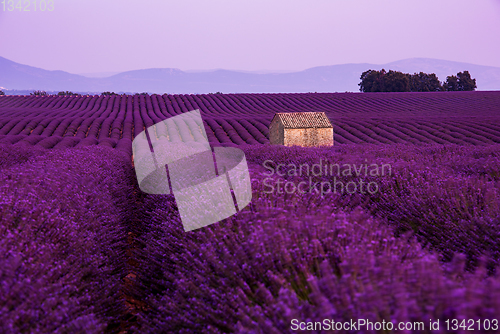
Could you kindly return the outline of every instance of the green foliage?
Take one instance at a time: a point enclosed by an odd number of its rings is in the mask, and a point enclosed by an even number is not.
[[[37,90],[35,92],[34,90],[31,94],[30,92],[30,95],[41,96],[46,96],[50,95],[45,91]]]
[[[380,71],[372,70],[364,71],[361,76],[361,81],[359,85],[362,92],[404,92],[409,91],[410,84],[409,79],[406,74],[402,73],[403,72],[389,70],[387,73],[384,68]]]
[[[61,91],[56,95],[61,96],[70,96],[74,95],[78,96],[81,94],[74,93],[70,91]]]
[[[453,75],[452,76],[448,76],[446,81],[443,86],[446,91],[458,91],[458,80],[457,76]]]
[[[477,88],[476,83],[476,79],[472,79],[468,71],[467,71],[457,73],[457,76],[448,76],[446,83],[443,84],[445,90],[450,91],[473,91]]]
[[[381,71],[371,70],[366,71],[362,73],[361,78],[360,76],[361,81],[358,85],[360,86],[360,91],[365,92],[383,92],[385,87],[384,82],[384,77],[386,72],[383,68]]]
[[[0,96],[5,95],[5,94],[1,89],[0,92]]]
[[[104,92],[103,92],[99,95],[119,95],[114,92],[111,92],[108,91]]]
[[[415,73],[412,75],[407,75],[409,79],[410,85],[410,92],[425,92],[442,91],[443,87],[435,73],[429,74],[422,72],[419,73]]]
[[[383,69],[379,71],[371,70],[363,72],[360,78],[361,82],[358,84],[361,92],[421,92],[450,91],[472,91],[477,88],[475,79],[472,79],[468,71],[460,72],[455,76],[448,76],[446,82],[441,83],[434,73],[428,74],[423,72],[411,74],[405,74],[401,72],[389,70],[389,73]]]
[[[215,93],[209,93],[209,95],[218,94],[223,94],[223,93],[219,91]]]
[[[384,90],[386,92],[406,92],[410,90],[410,85],[409,80],[406,74],[402,73],[403,72],[389,70],[386,74],[384,80],[385,85]]]
[[[476,83],[476,79],[472,79],[469,72],[467,71],[463,71],[465,72],[461,72],[457,73],[458,81],[458,87],[460,91],[474,91],[477,87]]]

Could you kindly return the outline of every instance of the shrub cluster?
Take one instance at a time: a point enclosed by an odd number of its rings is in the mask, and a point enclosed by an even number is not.
[[[71,92],[72,91],[61,91],[56,94],[59,96],[80,96],[80,94]]]
[[[397,71],[390,70],[387,72],[383,69],[379,71],[371,69],[362,73],[360,78],[361,82],[358,84],[361,92],[424,92],[447,91],[472,91],[477,88],[476,79],[472,79],[469,72],[467,71],[457,73],[457,76],[448,76],[445,82],[441,83],[435,73],[429,74],[423,72],[411,74],[404,73]]]
[[[35,90],[37,91],[32,91],[34,92],[30,93],[30,95],[39,96],[48,96],[49,94],[45,91],[39,90]]]

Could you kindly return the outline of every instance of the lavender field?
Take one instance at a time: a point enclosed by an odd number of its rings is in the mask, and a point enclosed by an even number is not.
[[[431,93],[239,94],[99,96],[0,96],[0,333],[391,333],[432,333],[499,332],[500,296],[500,92],[437,92]],[[188,233],[184,232],[173,195],[151,195],[139,191],[132,156],[132,139],[147,127],[168,118],[199,108],[211,146],[236,146],[244,150],[251,174],[253,198],[249,206],[226,220]],[[281,147],[269,145],[268,126],[275,112],[324,111],[333,123],[335,146],[328,148]],[[297,330],[293,324],[313,324],[326,319],[341,323],[365,319],[374,323],[393,322],[395,329],[359,328]],[[315,166],[332,166],[333,173],[292,173],[293,166]],[[397,329],[397,323],[413,324],[424,323],[423,329]],[[363,191],[349,191],[347,184],[372,184]],[[339,171],[341,166],[355,166],[352,174]],[[439,330],[431,330],[429,320],[440,322]],[[386,166],[384,173],[374,172],[373,166]],[[465,323],[453,329],[452,319]],[[332,191],[341,181],[344,191]]]

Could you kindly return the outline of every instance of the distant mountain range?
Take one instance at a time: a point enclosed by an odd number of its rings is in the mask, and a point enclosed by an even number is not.
[[[358,92],[361,73],[369,69],[390,69],[410,73],[418,72],[435,73],[442,82],[449,75],[454,75],[458,72],[468,70],[477,82],[478,90],[500,90],[500,67],[494,67],[426,58],[412,58],[385,64],[348,64],[316,67],[301,71],[286,73],[271,73],[225,70],[203,71],[183,71],[172,68],[154,68],[123,72],[107,77],[92,77],[74,74],[62,71],[50,71],[16,63],[0,56],[0,85],[7,94],[21,94],[35,90],[55,91],[70,91],[82,93],[97,93],[108,91],[132,93],[138,92],[159,93],[214,93],[219,91],[225,93],[328,92]]]

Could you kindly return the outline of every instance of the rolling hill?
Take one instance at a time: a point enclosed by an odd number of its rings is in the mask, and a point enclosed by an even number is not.
[[[157,68],[136,70],[124,72],[107,77],[93,78],[61,71],[49,71],[16,63],[0,56],[0,86],[8,90],[18,90],[25,91],[12,94],[22,94],[34,90],[88,92],[99,93],[103,91],[165,93],[173,94],[190,93],[199,94],[219,91],[225,93],[269,93],[346,92],[358,92],[359,78],[362,72],[369,69],[392,69],[410,73],[419,72],[436,73],[442,82],[448,75],[453,75],[460,71],[468,70],[477,81],[478,90],[500,90],[500,68],[425,58],[412,58],[381,65],[371,64],[348,64],[316,67],[292,73],[257,73],[229,70],[199,71],[184,71],[172,68]]]

